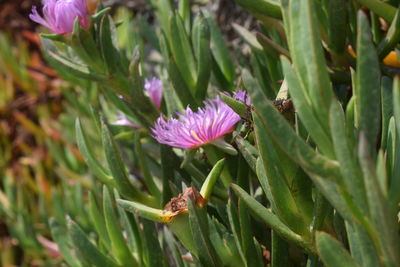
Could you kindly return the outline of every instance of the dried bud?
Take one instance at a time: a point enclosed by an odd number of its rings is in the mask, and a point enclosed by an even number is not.
[[[164,211],[172,213],[174,217],[175,216],[181,213],[189,211],[188,210],[188,197],[189,197],[199,206],[204,206],[207,202],[195,188],[187,188],[184,192],[184,193],[179,194],[178,197],[175,197],[170,200],[165,207]]]

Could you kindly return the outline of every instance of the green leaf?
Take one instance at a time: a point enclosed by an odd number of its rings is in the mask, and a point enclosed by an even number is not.
[[[107,7],[105,8],[104,8],[100,10],[96,13],[92,15],[92,18],[93,22],[97,23],[105,16],[111,11],[111,7]]]
[[[257,144],[266,174],[267,181],[269,186],[268,187],[274,200],[277,216],[283,221],[296,233],[305,235],[309,234],[308,228],[296,203],[292,195],[288,184],[283,174],[280,170],[279,165],[280,161],[271,139],[265,132],[262,124],[257,116],[255,116],[254,121]]]
[[[242,249],[246,259],[247,266],[255,266],[253,267],[259,266],[259,267],[263,266],[262,259],[258,257],[256,248],[254,243],[252,227],[249,214],[248,212],[248,208],[244,202],[243,199],[239,199],[238,207],[239,211],[239,218],[241,234],[242,245]]]
[[[163,250],[161,249],[160,244],[158,238],[158,233],[154,223],[150,221],[145,220],[144,219],[142,223],[143,227],[143,239],[146,247],[145,252],[143,256],[147,257],[147,265],[145,266],[154,267],[160,267],[165,266],[165,259],[163,254]]]
[[[117,199],[117,201],[118,205],[129,212],[137,214],[141,217],[156,222],[164,223],[171,222],[173,219],[173,214],[170,213],[160,209],[156,209],[142,204],[137,202],[129,201],[121,199]]]
[[[301,212],[304,219],[307,223],[311,220],[314,206],[313,195],[315,189],[313,185],[312,181],[305,171],[301,167],[297,167],[296,171],[293,178],[291,186],[291,191],[294,198]]]
[[[160,147],[161,164],[162,172],[162,205],[164,205],[168,203],[172,197],[172,191],[170,185],[171,182],[174,182],[175,169],[174,160],[174,155],[171,147],[166,145],[161,144]]]
[[[108,14],[101,19],[100,28],[100,45],[102,56],[104,61],[107,65],[108,73],[118,74],[119,70],[120,56],[117,50],[116,46],[113,42],[113,27],[115,27]]]
[[[241,154],[248,164],[254,173],[256,173],[256,161],[259,153],[257,149],[246,140],[239,135],[235,135],[235,142]]]
[[[70,236],[76,250],[89,262],[95,266],[102,267],[118,267],[119,265],[107,256],[102,253],[88,238],[87,236],[79,226],[74,221],[70,221],[69,226]]]
[[[257,90],[257,84],[248,72],[244,70],[243,77],[246,88],[251,89],[250,93],[252,98],[252,102],[255,107],[253,114],[253,118],[257,116],[261,124],[270,136],[281,148],[281,149],[308,172],[317,174],[322,177],[335,181],[340,179],[339,169],[336,161],[330,160],[322,155],[317,153],[300,138],[289,124],[274,106],[266,99],[261,90]]]
[[[349,206],[347,205],[352,204],[349,198],[343,198],[342,194],[346,194],[337,186],[337,182],[341,180],[341,176],[337,162],[329,159],[317,153],[300,138],[289,124],[275,108],[265,97],[257,84],[247,71],[244,71],[243,78],[246,88],[251,89],[252,102],[256,108],[253,112],[253,119],[257,116],[266,131],[274,141],[289,157],[303,168],[324,194],[325,197],[329,199],[331,203],[341,214],[344,218],[348,219],[352,218]],[[351,210],[361,216],[357,209]]]
[[[285,75],[285,80],[287,81],[290,92],[296,111],[307,130],[322,152],[331,157],[334,155],[333,151],[332,142],[328,133],[323,127],[318,120],[318,118],[313,109],[312,104],[310,100],[307,96],[307,91],[301,86],[297,76],[294,71],[291,67],[289,62],[286,58],[282,57],[281,59],[283,68]]]
[[[141,55],[139,51],[139,47],[137,46],[134,51],[129,67],[130,76],[133,77],[129,83],[129,88],[127,89],[129,92],[129,101],[136,107],[132,108],[133,111],[137,110],[141,115],[147,119],[147,125],[153,125],[154,121],[158,118],[159,112],[149,97],[145,95],[144,84],[141,67],[140,65],[141,59]]]
[[[234,22],[233,27],[235,30],[244,41],[256,52],[261,52],[263,51],[263,47],[261,45],[258,41],[255,35],[246,29],[246,28],[235,23]]]
[[[60,34],[49,34],[41,33],[39,36],[42,38],[48,39],[53,41],[57,41],[65,43],[69,42],[68,41],[65,37],[64,35]]]
[[[100,239],[100,243],[101,241],[107,249],[108,248],[110,247],[110,239],[107,230],[103,214],[100,211],[96,203],[95,196],[91,193],[90,192],[89,199],[89,216]]]
[[[53,212],[54,220],[59,224],[66,226],[66,220],[65,216],[66,212],[63,200],[62,200],[60,191],[55,187],[53,187],[51,191],[51,199],[53,207],[54,213]],[[1,198],[2,193],[0,190],[0,200]],[[4,204],[0,204],[0,210],[1,210],[1,206]],[[3,212],[4,211],[0,211],[1,212]],[[1,200],[0,203],[2,202]]]
[[[142,145],[140,141],[140,137],[139,134],[135,134],[134,140],[135,144],[135,151],[138,158],[142,173],[145,180],[147,186],[152,195],[159,201],[161,200],[161,193],[159,189],[155,183],[151,174],[147,163],[146,154],[143,150]]]
[[[387,21],[390,22],[394,19],[396,12],[396,8],[384,2],[376,0],[358,0],[358,1],[361,5],[365,6],[375,13],[376,14],[383,18]]]
[[[288,243],[284,240],[272,230],[271,232],[272,236],[271,241],[272,245],[271,250],[271,267],[285,267],[290,265],[289,262],[289,248]]]
[[[379,150],[376,166],[377,180],[382,192],[383,195],[386,199],[388,195],[388,176],[386,166],[386,157],[384,154],[383,150]]]
[[[151,3],[155,6],[157,10],[156,9],[157,18],[159,22],[159,24],[162,29],[167,36],[171,36],[169,25],[169,20],[170,16],[173,11],[172,10],[171,2],[168,0],[159,0],[155,1],[155,0]]]
[[[153,26],[152,23],[147,21],[147,17],[146,19],[145,16],[140,16],[136,22],[138,23],[140,35],[143,39],[143,41],[147,41],[151,46],[152,47],[158,51],[161,49],[159,43],[156,30]],[[129,31],[131,26],[129,23],[127,26],[127,30]],[[128,10],[124,11],[129,14],[131,14]]]
[[[154,198],[136,188],[130,181],[124,164],[119,150],[107,126],[103,120],[102,125],[102,137],[105,155],[107,160],[108,166],[115,181],[116,187],[121,194],[128,199],[132,200],[151,206],[157,206],[156,202]]]
[[[49,225],[51,232],[53,238],[57,244],[59,249],[61,252],[66,262],[72,267],[78,267],[82,266],[82,265],[76,257],[72,255],[69,244],[70,240],[69,240],[65,226],[62,226],[58,221],[53,218],[52,217],[49,221]]]
[[[102,57],[94,40],[93,39],[92,35],[89,31],[85,30],[80,27],[80,22],[78,18],[76,18],[74,24],[73,31],[71,35],[71,40],[70,42],[71,46],[80,58],[82,60],[95,71],[101,73],[105,73],[105,67],[103,62]]]
[[[381,90],[382,108],[381,106],[382,114],[381,147],[382,149],[386,149],[389,125],[390,118],[393,116],[393,99],[392,80],[387,77],[383,77],[381,82],[381,86],[382,86]]]
[[[212,64],[211,57],[210,40],[211,38],[209,26],[205,18],[201,14],[195,20],[192,32],[193,37],[192,38],[193,45],[197,61],[197,74],[196,83],[195,98],[198,100],[203,100],[206,96],[211,73],[210,65]]]
[[[360,103],[359,94],[357,86],[357,79],[356,75],[357,75],[354,69],[350,69],[352,84],[351,82],[352,88],[352,96],[346,108],[346,117],[349,122],[349,126],[353,125],[357,128],[359,127],[360,115]],[[354,121],[350,120],[354,118]]]
[[[382,42],[383,38],[383,33],[381,27],[381,21],[379,16],[374,13],[370,10],[369,10],[368,14],[370,15],[371,33],[372,31],[373,40],[375,44]],[[386,32],[385,33],[386,35]]]
[[[210,144],[203,146],[203,148],[209,162],[213,165],[217,163],[221,158],[225,157],[225,154],[214,146]],[[221,176],[221,180],[225,187],[229,187],[230,184],[233,179],[232,175],[230,171],[227,166],[225,166],[222,171]]]
[[[133,257],[127,246],[123,235],[122,234],[122,229],[120,228],[119,221],[114,209],[112,201],[111,196],[107,188],[103,185],[103,212],[106,226],[107,230],[111,243],[111,247],[112,255],[116,258],[120,265],[129,266],[140,266]]]
[[[224,90],[231,91],[233,88],[233,84],[235,80],[235,67],[233,61],[226,43],[223,38],[222,34],[219,29],[216,23],[208,12],[204,11],[203,13],[207,21],[210,28],[211,38],[211,51],[216,64],[219,70],[225,79],[228,84],[228,88],[224,88]]]
[[[241,267],[245,266],[244,262],[243,262],[241,257],[238,252],[238,250],[234,241],[233,236],[226,228],[215,219],[210,219],[209,221],[210,239],[217,253],[226,266]]]
[[[181,0],[183,1],[179,1],[178,8],[179,16],[180,16],[185,27],[186,32],[190,32],[191,14],[191,8],[190,1],[188,0]]]
[[[209,144],[214,146],[220,150],[221,151],[225,153],[230,155],[235,156],[238,154],[236,149],[230,144],[226,142],[223,138],[219,138],[210,142]]]
[[[317,19],[314,5],[315,1],[311,0],[290,1],[290,32],[289,45],[293,62],[301,85],[307,92],[307,99],[310,102],[320,124],[327,133],[329,132],[328,115],[333,92],[327,69],[324,53],[322,48]]]
[[[196,154],[198,150],[197,148],[191,149],[190,148],[185,150],[184,150],[183,154],[183,158],[182,162],[180,166],[180,168],[184,168],[190,164],[195,158]]]
[[[76,138],[79,150],[80,150],[86,163],[95,176],[99,178],[103,183],[111,186],[115,186],[115,182],[108,172],[103,166],[102,164],[98,162],[97,157],[92,153],[92,149],[89,149],[90,145],[88,145],[87,138],[83,131],[81,122],[78,117],[75,124],[76,132]]]
[[[190,226],[195,246],[198,253],[197,256],[202,265],[207,266],[213,266],[217,267],[223,265],[215,250],[209,236],[208,221],[208,217],[206,212],[205,207],[198,207],[196,203],[189,197],[188,198],[189,218]]]
[[[45,55],[47,55],[51,61],[62,66],[66,70],[72,74],[81,78],[99,82],[104,82],[108,79],[103,75],[93,71],[88,66],[83,64],[79,62],[75,62],[70,60],[67,55],[60,54],[59,52],[52,42],[43,38],[41,40],[45,49]]]
[[[153,120],[149,121],[137,108],[137,106],[135,106],[135,108],[132,107],[133,105],[129,103],[124,99],[121,99],[118,94],[104,87],[103,92],[103,93],[112,104],[119,110],[129,118],[130,117],[131,117],[137,120],[141,125],[146,126],[152,126],[153,122]],[[95,121],[97,122],[98,120],[99,130],[100,132],[100,119],[99,119]],[[92,112],[96,112],[94,109]],[[150,111],[149,113],[146,115],[149,115]],[[149,116],[146,117],[149,118]]]
[[[184,109],[182,104],[176,92],[171,83],[166,81],[167,80],[163,80],[163,95],[164,101],[166,105],[166,110],[165,115],[169,117],[175,116],[176,112],[183,113],[184,113]]]
[[[364,229],[355,224],[351,225],[350,223],[346,221],[346,230],[348,238],[349,246],[352,256],[357,262],[360,266],[371,267],[379,266],[379,262],[376,250],[370,238]]]
[[[228,217],[230,226],[236,246],[240,256],[243,262],[246,262],[246,258],[244,253],[242,249],[242,238],[241,234],[240,223],[238,213],[236,208],[232,202],[232,198],[230,198],[226,207],[227,207]]]
[[[316,241],[317,249],[324,263],[328,267],[354,267],[358,266],[350,255],[345,249],[338,241],[327,234],[322,232],[318,232],[316,236]]]
[[[176,265],[176,267],[185,267],[185,265],[182,258],[182,254],[179,248],[180,247],[178,243],[170,231],[166,228],[163,229],[163,234],[165,237],[165,241],[168,245],[168,248],[171,250],[174,261],[174,262]]]
[[[181,102],[189,105],[193,108],[197,106],[198,106],[199,102],[196,101],[192,93],[192,92],[186,83],[182,75],[179,70],[177,65],[175,61],[171,58],[169,61],[168,68],[169,77],[171,81],[176,93],[181,101]]]
[[[266,173],[261,157],[260,156],[257,160],[256,165],[256,169],[257,177],[264,192],[271,206],[272,211],[275,213],[279,212],[276,210],[278,210],[269,185],[268,183],[268,179]]]
[[[329,44],[329,48],[335,52],[341,54],[346,51],[346,34],[348,26],[347,19],[347,2],[344,0],[332,0],[334,1],[329,1],[327,10],[328,16],[328,28]]]
[[[400,18],[399,9],[397,9],[395,16],[386,34],[384,39],[382,40],[377,49],[378,49],[379,59],[383,59],[392,50],[393,50],[400,40]]]
[[[375,150],[381,125],[380,118],[381,104],[380,83],[381,79],[379,63],[376,50],[373,44],[368,20],[362,11],[359,11],[358,15],[357,44],[357,54],[356,87],[358,91],[359,105],[359,113],[360,117],[359,126],[359,130],[365,134],[366,139],[372,158],[375,158],[376,154]]]
[[[369,217],[374,229],[369,231],[369,233],[374,241],[381,259],[387,264],[391,265],[400,262],[400,258],[397,252],[400,248],[400,244],[397,238],[397,223],[396,208],[397,204],[392,203],[385,198],[378,183],[376,172],[376,165],[371,156],[370,148],[365,136],[364,136],[362,131],[360,135],[359,152],[359,157],[361,168],[363,172],[368,206],[369,210]]]
[[[269,0],[236,0],[236,2],[246,10],[252,13],[257,17],[258,16],[268,16],[280,19],[282,16],[279,1]]]
[[[176,63],[178,69],[187,86],[193,95],[196,94],[194,90],[196,85],[196,73],[195,62],[192,50],[190,44],[189,39],[184,28],[182,21],[179,15],[173,14],[170,18],[169,24],[171,34],[170,37],[169,42],[174,60]]]
[[[223,169],[225,163],[225,159],[220,159],[214,166],[208,175],[201,188],[200,193],[203,198],[207,200],[209,200],[210,199],[213,188]]]
[[[117,209],[119,214],[121,218],[121,222],[126,232],[127,236],[127,241],[131,251],[135,252],[135,258],[137,259],[139,255],[143,255],[143,248],[142,239],[141,237],[137,220],[133,214],[126,212],[117,202]],[[114,198],[118,200],[120,197],[117,191],[117,190],[114,189]],[[142,259],[142,257],[139,257],[139,260],[140,264],[143,264]]]
[[[320,190],[316,190],[315,195],[313,215],[313,219],[311,225],[310,224],[310,229],[312,233],[315,233],[315,231],[323,229],[325,221],[325,220],[333,211],[332,207],[325,197],[323,195]]]
[[[354,155],[355,153],[355,149],[353,145],[350,141],[346,132],[344,113],[338,101],[333,99],[330,110],[330,116],[331,132],[335,150],[336,157],[341,167],[340,170],[343,176],[342,182],[354,198],[355,204],[356,202],[358,206],[364,213],[368,212],[365,206],[366,201],[366,197],[360,168]]]
[[[230,96],[226,95],[226,94],[222,92],[219,94],[223,102],[224,102],[230,107],[239,115],[243,118],[247,119],[249,116],[249,109],[247,105],[242,102],[235,99]]]
[[[286,240],[302,247],[309,251],[313,251],[311,244],[305,240],[299,235],[295,233],[286,226],[278,217],[268,210],[261,204],[258,202],[246,192],[238,186],[232,183],[232,188],[237,196],[242,199],[246,204],[252,213],[263,221],[281,236]]]
[[[387,150],[389,167],[388,167],[391,178],[390,180],[389,199],[394,203],[398,203],[400,199],[399,193],[400,183],[400,164],[398,164],[400,157],[400,93],[400,77],[396,76],[394,80],[393,89],[393,110],[394,116],[389,123],[388,132],[388,146]]]
[[[290,52],[285,48],[281,46],[263,34],[258,32],[256,33],[256,37],[258,41],[262,46],[267,53],[275,56],[280,55],[282,55],[290,59]]]
[[[198,250],[194,240],[193,236],[189,219],[189,213],[185,211],[181,213],[174,217],[174,218],[168,225],[169,227],[182,244],[190,253],[196,257],[197,257],[198,253]]]

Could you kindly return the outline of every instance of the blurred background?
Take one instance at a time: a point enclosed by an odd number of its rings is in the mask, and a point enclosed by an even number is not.
[[[75,215],[81,226],[88,226],[82,205],[82,198],[88,198],[84,188],[91,183],[86,165],[75,144],[74,123],[77,116],[83,118],[91,116],[91,112],[86,104],[94,98],[94,90],[76,90],[81,87],[89,87],[86,81],[75,78],[61,70],[56,71],[41,51],[39,32],[43,29],[28,18],[32,5],[41,6],[41,0],[0,0],[0,266],[62,266],[62,258],[59,248],[53,240],[48,226],[49,218],[54,216],[59,221],[65,221],[64,214]],[[230,0],[214,1],[210,3],[205,0],[200,2],[208,6],[229,42],[230,47],[239,41],[236,37],[232,28],[231,19],[250,28],[256,23],[253,19]],[[151,25],[153,17],[149,3],[144,0],[108,0],[101,3],[105,6],[112,6],[114,16],[141,16]],[[88,6],[93,14],[98,4],[96,0],[88,0]],[[87,127],[92,127],[88,121]]]
[[[47,144],[54,143],[64,147],[79,158],[75,146],[65,143],[65,139],[56,128],[57,121],[64,108],[64,99],[61,88],[64,84],[57,74],[45,61],[40,50],[40,42],[37,32],[39,26],[28,18],[32,5],[40,5],[40,0],[1,0],[0,5],[0,180],[1,187],[0,196],[0,252],[1,266],[43,266],[42,258],[49,254],[55,260],[60,257],[56,247],[48,238],[48,234],[44,229],[45,216],[43,212],[39,211],[38,205],[39,201],[44,205],[45,199],[50,199],[51,185],[59,183],[60,177],[57,173],[56,159],[50,155]]]

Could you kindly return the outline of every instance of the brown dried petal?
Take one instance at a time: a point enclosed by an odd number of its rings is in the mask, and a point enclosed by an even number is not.
[[[187,212],[188,210],[188,197],[192,198],[197,205],[199,206],[203,206],[206,204],[207,200],[204,199],[196,189],[192,187],[193,188],[187,188],[184,192],[173,198],[166,204],[164,211],[173,213],[174,217],[175,216],[183,212]]]

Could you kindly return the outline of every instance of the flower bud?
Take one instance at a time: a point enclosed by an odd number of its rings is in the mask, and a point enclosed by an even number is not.
[[[150,98],[154,104],[157,108],[160,108],[161,104],[163,88],[161,80],[158,79],[154,77],[152,79],[148,80],[146,78],[145,85],[145,90],[148,94]]]

